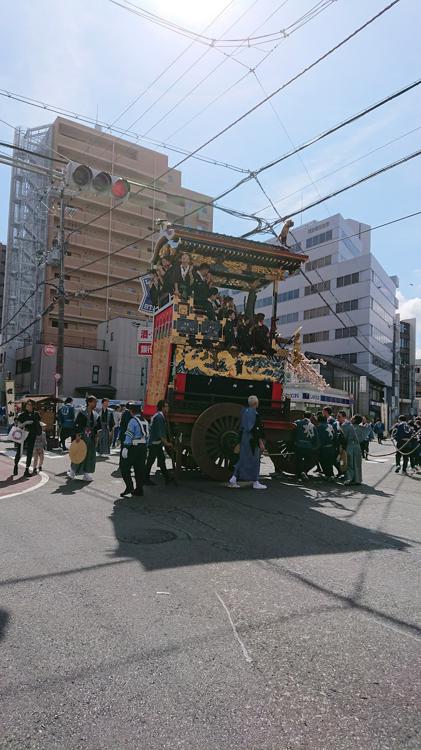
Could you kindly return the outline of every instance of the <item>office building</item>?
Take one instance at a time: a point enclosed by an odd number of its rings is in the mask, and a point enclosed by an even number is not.
[[[416,319],[401,320],[399,326],[399,368],[400,372],[399,383],[399,413],[410,415],[414,415],[418,413],[416,385]]]
[[[395,333],[398,279],[388,275],[372,253],[370,227],[352,219],[344,219],[339,213],[321,221],[312,221],[294,229],[288,240],[289,248],[309,255],[308,260],[303,269],[285,279],[280,285],[277,308],[278,328],[284,336],[288,336],[301,326],[303,350],[313,352],[321,356],[340,358],[358,369],[366,379],[362,381],[358,406],[367,415],[385,417],[385,406],[392,408],[392,395],[396,395],[397,379],[393,373],[396,356],[393,349],[397,346]],[[256,311],[263,312],[268,322],[272,313],[272,290],[268,288],[258,295]]]
[[[25,131],[16,130],[15,146],[46,155],[37,158],[25,152],[15,150],[14,155],[25,161],[24,168],[16,166],[12,171],[6,275],[6,291],[3,307],[3,317],[10,321],[3,332],[2,340],[6,360],[2,373],[15,372],[16,350],[31,345],[29,391],[38,393],[45,345],[57,345],[58,321],[57,304],[45,313],[46,308],[54,300],[59,272],[56,255],[51,251],[59,235],[60,207],[56,191],[62,184],[55,174],[65,166],[62,162],[49,161],[46,157],[69,160],[133,181],[129,199],[123,202],[96,193],[65,189],[65,234],[67,245],[65,260],[65,284],[67,293],[91,292],[71,298],[65,308],[65,346],[73,348],[97,348],[97,324],[119,316],[141,319],[138,311],[140,290],[136,276],[148,270],[154,244],[153,234],[158,220],[183,223],[183,216],[210,198],[183,187],[181,171],[168,169],[168,156],[59,116],[53,124]],[[185,220],[188,225],[207,230],[212,230],[212,207],[204,206]],[[35,326],[31,324],[39,314],[41,319]],[[152,184],[156,189],[143,186]]]

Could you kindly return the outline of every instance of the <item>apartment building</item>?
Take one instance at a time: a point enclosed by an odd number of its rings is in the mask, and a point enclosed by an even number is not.
[[[63,163],[51,161],[46,157],[75,161],[132,181],[129,199],[119,204],[111,197],[69,189],[65,193],[65,234],[67,245],[65,260],[65,283],[67,293],[80,293],[65,306],[65,347],[97,348],[97,324],[118,317],[139,319],[139,285],[135,277],[147,271],[152,255],[157,220],[172,221],[207,230],[212,230],[212,207],[199,205],[210,200],[208,196],[189,190],[182,185],[182,176],[179,170],[168,171],[168,156],[59,116],[53,124],[25,131],[16,130],[15,145],[45,156],[35,157],[16,151],[20,158],[26,158],[32,169],[63,169]],[[32,346],[30,388],[34,392],[38,391],[44,346],[57,343],[58,323],[57,305],[43,316],[43,312],[55,296],[59,270],[50,251],[59,235],[60,209],[57,191],[52,190],[52,178],[45,174],[14,167],[12,174],[8,244],[9,252],[6,264],[7,293],[3,305],[4,318],[13,320],[2,335],[6,360],[2,374],[15,371],[16,349]],[[183,216],[198,207],[198,211],[183,220]],[[42,315],[38,324],[30,325],[37,315]],[[91,290],[86,296],[82,290]]]
[[[4,292],[5,276],[6,254],[6,245],[0,242],[0,330],[2,326],[2,313]]]

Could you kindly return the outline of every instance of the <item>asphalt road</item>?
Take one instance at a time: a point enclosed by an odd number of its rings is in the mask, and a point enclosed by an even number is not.
[[[190,474],[176,488],[152,487],[143,500],[115,500],[123,486],[115,474],[117,457],[100,462],[92,486],[65,480],[66,459],[51,457],[44,464],[50,479],[41,489],[0,500],[0,748],[19,750],[114,750],[118,748],[160,750],[419,750],[421,744],[421,624],[420,620],[421,518],[421,476],[396,476],[391,458],[364,463],[364,484],[358,491],[317,480],[301,485],[271,477],[268,491],[232,490]],[[391,444],[373,448],[376,454],[390,452]]]

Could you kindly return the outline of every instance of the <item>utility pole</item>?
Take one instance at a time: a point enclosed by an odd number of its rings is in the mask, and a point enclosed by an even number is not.
[[[63,383],[64,357],[64,324],[65,302],[65,266],[64,262],[65,252],[65,227],[64,229],[65,214],[64,187],[60,192],[60,216],[58,244],[59,254],[59,270],[58,293],[58,335],[56,365],[56,395],[58,391],[59,382]]]

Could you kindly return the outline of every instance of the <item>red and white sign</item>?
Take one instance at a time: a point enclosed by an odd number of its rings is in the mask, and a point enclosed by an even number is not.
[[[137,352],[138,356],[152,356],[153,328],[152,323],[146,320],[138,329],[138,335]]]
[[[52,344],[48,344],[43,347],[43,352],[45,356],[54,356],[56,353],[56,347]]]
[[[55,373],[54,378],[56,382],[59,382],[61,379],[61,374],[59,373]]]
[[[152,356],[152,343],[138,343],[138,356]]]

